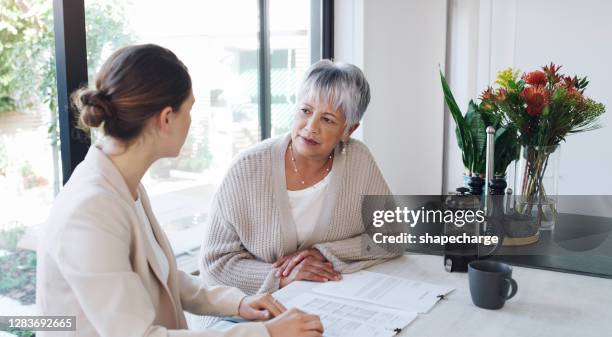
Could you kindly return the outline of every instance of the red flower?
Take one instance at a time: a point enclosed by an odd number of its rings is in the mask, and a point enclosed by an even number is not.
[[[541,71],[532,71],[534,72],[525,73],[522,77],[522,78],[527,84],[535,86],[542,86],[546,85],[547,81],[547,74]]]
[[[532,116],[539,116],[542,112],[545,106],[547,106],[550,102],[550,93],[545,87],[541,86],[537,86],[533,87],[528,87],[524,89],[520,95],[523,100],[527,103],[527,113]]]
[[[551,62],[551,64],[547,66],[543,66],[542,69],[547,76],[552,82],[553,84],[558,82],[560,80],[560,76],[558,72],[562,67],[563,66],[558,66]]]

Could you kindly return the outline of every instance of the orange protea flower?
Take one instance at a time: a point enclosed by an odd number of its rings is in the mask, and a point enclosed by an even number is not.
[[[527,113],[532,116],[539,116],[542,112],[545,106],[547,106],[550,102],[550,92],[544,87],[542,86],[526,87],[520,95],[523,100],[527,103]]]
[[[495,95],[492,88],[490,87],[489,87],[481,94],[480,99],[484,101],[487,100],[492,100],[495,96]]]
[[[534,72],[525,73],[522,77],[522,78],[527,84],[535,86],[542,86],[546,85],[547,81],[547,74],[541,71],[532,71]]]
[[[507,98],[507,90],[504,88],[500,88],[496,96],[495,95],[495,100],[499,102],[502,102],[506,100]]]
[[[553,84],[558,82],[560,80],[560,76],[558,72],[562,67],[563,66],[558,66],[551,62],[549,66],[543,66],[542,69],[547,76],[548,78]]]

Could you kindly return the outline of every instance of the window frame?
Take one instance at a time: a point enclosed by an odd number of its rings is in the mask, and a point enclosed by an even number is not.
[[[54,25],[55,37],[58,106],[63,184],[67,182],[75,168],[84,158],[91,144],[90,134],[78,128],[77,113],[70,102],[70,94],[79,88],[88,84],[86,44],[85,11],[85,0],[53,0]],[[271,81],[269,15],[269,0],[258,0],[259,20],[259,49],[258,66],[260,135],[262,140],[270,137],[271,131]],[[333,59],[333,50],[334,0],[311,0],[311,29],[312,33],[311,44],[314,48],[311,53],[311,63],[323,58]]]

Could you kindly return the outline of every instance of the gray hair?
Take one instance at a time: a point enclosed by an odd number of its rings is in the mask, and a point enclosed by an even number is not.
[[[341,111],[345,115],[346,121],[346,130],[355,125],[361,120],[366,110],[370,100],[370,90],[369,85],[363,73],[357,66],[346,63],[338,63],[327,60],[321,60],[310,67],[307,71],[298,93],[298,99],[317,100],[328,102],[337,110]]]

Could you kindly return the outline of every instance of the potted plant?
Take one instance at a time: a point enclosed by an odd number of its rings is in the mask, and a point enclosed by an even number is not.
[[[486,168],[486,130],[490,125],[496,130],[494,141],[495,150],[494,157],[494,177],[505,180],[507,167],[519,157],[520,147],[517,141],[518,134],[516,126],[507,122],[499,112],[490,105],[489,101],[482,97],[479,105],[473,100],[469,101],[467,112],[463,114],[457,104],[444,75],[439,71],[446,104],[456,124],[455,132],[458,144],[461,151],[463,164],[466,170],[466,175],[470,177],[470,185],[473,191],[475,185],[482,185],[482,181]],[[481,182],[474,182],[476,180]]]

